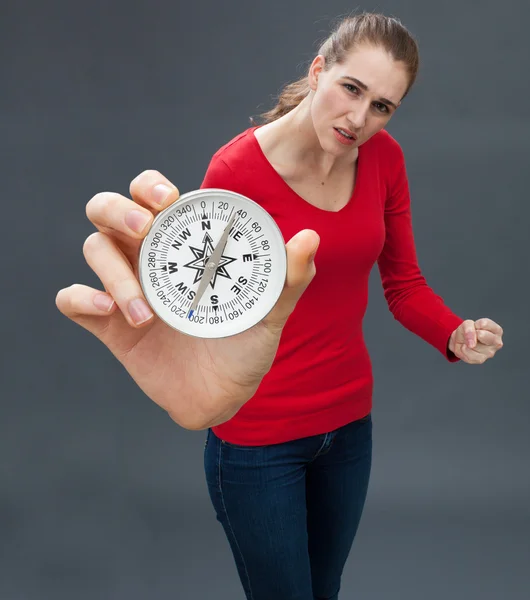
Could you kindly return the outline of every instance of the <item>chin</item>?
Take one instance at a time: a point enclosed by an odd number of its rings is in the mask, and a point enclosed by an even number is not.
[[[357,143],[351,146],[341,146],[336,140],[331,133],[331,136],[324,139],[320,138],[320,144],[323,150],[327,153],[334,156],[338,157],[344,155],[344,153],[356,147]]]
[[[343,155],[345,151],[345,150],[351,150],[351,146],[350,148],[344,148],[342,149],[332,142],[331,144],[321,144],[322,148],[327,154],[338,157]]]

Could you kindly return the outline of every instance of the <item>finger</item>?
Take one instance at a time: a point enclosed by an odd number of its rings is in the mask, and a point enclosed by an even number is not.
[[[489,357],[490,359],[489,353],[482,353],[477,350],[473,350],[465,345],[462,345],[460,351],[464,357],[466,362],[470,364],[483,364]]]
[[[151,321],[154,315],[146,301],[139,283],[126,259],[108,235],[99,232],[93,234],[86,239],[83,247],[83,251],[86,261],[101,281],[105,288],[112,297],[131,326],[136,327]]]
[[[69,287],[59,290],[56,296],[55,303],[60,312],[70,319],[83,327],[99,338],[102,331],[106,328],[108,320],[104,317],[109,317],[117,311],[116,304],[110,295],[85,285],[81,284],[74,284]]]
[[[501,326],[492,320],[487,318],[482,318],[475,321],[476,328],[490,331],[501,336],[503,335],[503,330]]]
[[[131,200],[119,194],[111,192],[103,192],[95,195],[86,205],[86,212],[87,216],[97,229],[103,233],[114,234],[118,232],[131,241],[140,242],[147,233],[154,218],[152,213],[147,209],[139,206]]]
[[[318,234],[312,230],[301,230],[286,244],[287,260],[287,274],[284,288],[275,306],[263,321],[268,328],[281,329],[294,309],[299,299],[315,275],[316,271],[314,259],[320,240]]]
[[[138,175],[136,178],[131,181],[130,188],[131,197],[138,204],[148,207],[157,212],[163,210],[178,199],[180,195],[178,189],[166,178],[159,172],[155,170],[146,170]]]
[[[476,332],[478,342],[487,346],[491,346],[497,348],[501,348],[503,345],[502,341],[501,336],[486,330],[481,329]]]
[[[70,318],[86,315],[103,316],[107,316],[114,312],[116,305],[112,297],[107,293],[103,292],[82,284],[74,284],[69,287],[59,290],[56,297],[56,304],[60,311],[66,316]]]
[[[470,348],[475,347],[476,343],[476,334],[475,325],[474,321],[470,320],[466,320],[459,326],[459,334],[456,341],[460,343],[465,344]]]

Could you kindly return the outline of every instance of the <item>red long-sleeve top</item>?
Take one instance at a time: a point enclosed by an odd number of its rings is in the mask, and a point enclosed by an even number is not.
[[[256,127],[251,127],[221,147],[213,156],[200,188],[220,188],[240,193],[260,204],[273,218],[287,241],[302,229],[313,229],[320,235],[320,243],[315,259],[316,275],[300,299],[285,325],[274,362],[255,394],[231,419],[212,429],[220,438],[235,444],[252,445],[273,444],[330,431],[368,414],[372,407],[373,378],[371,361],[364,341],[362,325],[367,305],[369,276],[373,265],[377,261],[386,300],[393,315],[401,324],[437,349],[450,363],[458,360],[447,348],[449,336],[464,321],[452,312],[427,284],[418,265],[412,229],[409,190],[403,153],[397,141],[383,129],[359,147],[356,181],[352,195],[347,205],[337,212],[323,210],[304,200],[279,175],[265,156],[254,134]]]

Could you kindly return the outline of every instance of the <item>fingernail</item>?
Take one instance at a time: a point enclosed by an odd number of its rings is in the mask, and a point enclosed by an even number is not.
[[[93,302],[96,307],[100,310],[107,312],[111,310],[114,304],[114,300],[110,297],[104,294],[99,293],[94,297]]]
[[[146,214],[140,211],[136,210],[132,210],[126,214],[125,218],[125,222],[129,228],[138,233],[141,233],[145,228],[150,219],[150,215],[146,215]]]
[[[158,184],[153,188],[152,193],[152,198],[158,205],[162,205],[167,198],[170,192],[172,191],[171,188],[164,184]]]
[[[150,319],[154,315],[144,300],[140,298],[136,298],[129,302],[128,308],[130,316],[134,322],[138,325]]]

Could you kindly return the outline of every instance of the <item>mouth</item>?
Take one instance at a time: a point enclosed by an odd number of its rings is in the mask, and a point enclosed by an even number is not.
[[[351,146],[355,144],[357,137],[354,133],[348,130],[345,130],[341,128],[334,127],[334,135],[338,142],[345,146]]]

